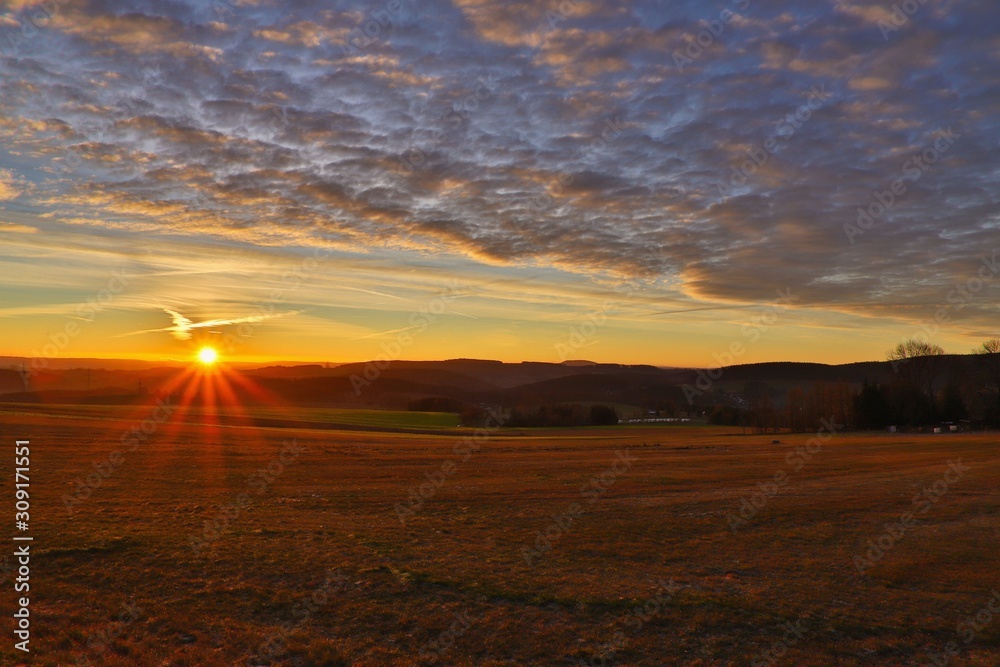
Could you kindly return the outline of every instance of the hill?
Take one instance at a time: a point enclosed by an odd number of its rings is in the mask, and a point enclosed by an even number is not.
[[[225,365],[218,367],[219,390],[210,390],[210,384],[185,378],[191,367],[145,366],[136,368],[104,367],[101,360],[92,360],[93,367],[51,368],[30,375],[27,387],[20,373],[11,367],[0,372],[0,401],[128,405],[145,402],[165,393],[203,392],[186,400],[248,405],[279,405],[407,410],[428,405],[444,406],[469,416],[490,406],[532,411],[551,409],[560,405],[613,405],[635,414],[721,419],[720,423],[743,423],[751,412],[769,411],[769,424],[783,421],[790,400],[802,404],[803,414],[830,414],[835,404],[839,415],[849,414],[864,382],[888,388],[898,377],[889,362],[861,362],[837,365],[791,362],[744,364],[715,369],[673,368],[574,361],[566,363],[527,362],[507,363],[491,360],[455,359],[440,361],[370,361],[329,366],[324,364],[274,365],[241,369]],[[922,417],[911,410],[887,414],[882,403],[892,400],[897,407],[912,401],[902,394],[889,395],[881,388],[869,399],[869,409],[886,413],[886,423],[921,420],[929,422],[988,417],[989,393],[977,382],[978,355],[945,355],[933,358],[937,369],[930,396],[933,404],[921,405]]]

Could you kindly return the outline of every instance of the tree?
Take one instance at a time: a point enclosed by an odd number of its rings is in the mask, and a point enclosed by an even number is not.
[[[749,381],[744,384],[743,394],[748,403],[750,423],[755,429],[757,433],[777,432],[778,426],[778,414],[774,407],[772,397],[773,389],[762,381]]]
[[[865,379],[860,392],[855,398],[855,412],[858,427],[862,429],[882,429],[889,425],[892,415],[887,389],[874,382],[870,383]]]
[[[713,425],[735,426],[740,424],[741,418],[741,412],[737,407],[725,405],[716,405],[707,418],[707,423]]]
[[[589,421],[591,425],[616,425],[620,421],[616,410],[612,407],[601,405],[593,405],[590,410],[590,417]]]
[[[980,368],[981,374],[985,381],[987,390],[996,395],[995,411],[992,420],[994,425],[1000,425],[1000,339],[993,339],[986,341],[979,347],[972,352],[983,357],[983,363]]]
[[[956,382],[949,382],[945,387],[942,395],[940,413],[943,421],[952,422],[956,422],[968,418],[968,413],[961,388]]]
[[[886,354],[894,372],[894,395],[896,406],[902,419],[913,426],[935,422],[935,385],[942,368],[941,358],[945,351],[939,346],[913,339],[909,339],[900,343]]]
[[[888,360],[893,363],[895,369],[897,364],[914,358],[939,356],[944,354],[944,350],[939,346],[913,339],[909,339],[900,343],[894,348],[887,353]]]

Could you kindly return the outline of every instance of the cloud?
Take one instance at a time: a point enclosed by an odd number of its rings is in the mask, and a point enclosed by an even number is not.
[[[0,201],[11,200],[16,198],[21,194],[21,190],[18,184],[18,180],[10,170],[4,170],[0,169]]]
[[[9,233],[32,234],[39,232],[38,228],[16,223],[0,222],[0,233]]]
[[[95,234],[154,234],[260,248],[331,246],[364,258],[390,248],[416,259],[457,258],[481,268],[543,269],[604,285],[635,279],[668,286],[687,301],[736,305],[768,302],[776,289],[792,285],[804,304],[824,310],[909,317],[902,310],[873,305],[886,278],[903,304],[932,304],[965,277],[979,254],[997,245],[996,155],[1000,144],[1000,20],[987,2],[968,2],[919,12],[887,42],[877,26],[887,10],[848,0],[781,7],[752,3],[737,14],[687,68],[677,68],[672,57],[720,15],[702,3],[562,3],[573,10],[552,16],[549,4],[467,1],[374,5],[366,12],[298,3],[280,9],[266,3],[238,3],[220,14],[201,4],[93,0],[63,5],[38,37],[0,65],[0,139],[8,149],[0,170],[0,201],[31,195],[49,218]],[[905,162],[932,145],[935,130],[952,127],[964,138],[919,176],[866,233],[852,244],[843,229],[903,172]],[[807,108],[815,85],[831,92],[820,109]],[[990,309],[972,305],[964,313],[983,326]],[[7,44],[16,27],[0,24],[0,43]]]

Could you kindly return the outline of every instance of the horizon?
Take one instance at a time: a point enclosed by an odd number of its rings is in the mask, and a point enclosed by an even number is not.
[[[800,361],[787,359],[760,361],[739,361],[731,364],[710,366],[610,362],[587,359],[568,359],[561,361],[551,361],[527,359],[508,361],[497,359],[462,357],[431,359],[404,358],[387,360],[376,358],[344,361],[322,360],[269,359],[263,360],[226,359],[221,354],[211,365],[241,369],[290,368],[301,366],[327,366],[331,368],[356,365],[384,363],[388,369],[393,364],[429,364],[461,362],[482,362],[509,365],[528,364],[617,366],[628,367],[639,366],[667,370],[709,370],[752,365],[807,364],[835,367],[848,365],[894,363],[887,359],[864,359],[834,363],[815,361]],[[194,367],[200,365],[196,354],[190,358],[143,359],[131,357],[70,357],[64,358],[26,357],[11,355],[0,355],[0,368],[19,371],[22,364],[31,374],[53,369],[57,371],[95,369],[93,365],[72,365],[77,364],[95,364],[103,362],[113,362],[117,364],[135,364],[152,365],[161,364],[165,367]],[[973,350],[966,353],[943,352],[943,356],[975,357],[979,352]],[[31,361],[41,362],[32,367]]]

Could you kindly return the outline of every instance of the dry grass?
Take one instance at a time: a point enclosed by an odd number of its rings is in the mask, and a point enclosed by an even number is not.
[[[69,515],[60,498],[116,448],[130,420],[3,414],[4,437],[32,439],[33,601],[33,665],[244,665],[285,624],[291,627],[280,653],[251,665],[413,665],[428,642],[453,643],[436,662],[449,665],[748,665],[786,635],[782,623],[800,621],[805,633],[773,665],[921,665],[954,640],[961,651],[949,664],[1000,665],[1000,618],[965,643],[955,625],[983,608],[1000,582],[997,439],[983,436],[895,437],[839,435],[797,473],[785,463],[786,453],[806,442],[807,436],[781,436],[782,444],[721,429],[623,428],[493,434],[465,463],[451,452],[459,437],[189,425],[181,414],[161,428]],[[852,558],[912,505],[914,494],[942,477],[951,458],[971,468],[863,577],[856,573]],[[749,524],[732,532],[725,517],[780,468],[790,479]],[[404,525],[392,507],[450,458],[458,469]],[[273,460],[291,436],[306,449],[259,495],[247,477]],[[576,501],[583,512],[529,567],[521,551]],[[248,490],[253,501],[197,554],[188,539]],[[608,470],[626,447],[637,459],[591,504],[579,491],[589,479]],[[673,580],[679,587],[642,618],[643,606],[661,592],[659,580]],[[19,664],[10,633],[0,648],[0,663]],[[0,462],[5,479],[12,478],[12,454]],[[8,575],[3,586],[7,608],[14,598]]]

